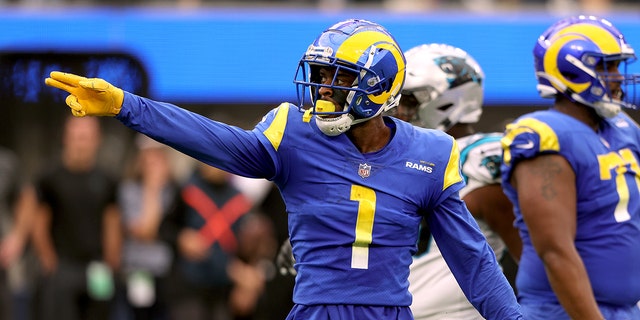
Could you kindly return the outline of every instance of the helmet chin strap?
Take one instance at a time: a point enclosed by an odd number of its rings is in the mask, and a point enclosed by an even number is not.
[[[350,113],[343,114],[338,117],[330,118],[315,116],[316,124],[323,133],[328,136],[337,136],[349,130],[352,125],[358,124],[369,120],[394,107],[399,103],[400,95],[398,95],[389,99],[384,106],[379,109],[378,112],[370,117],[357,119]],[[321,103],[321,105],[331,102],[319,100],[315,104]]]
[[[354,121],[355,117],[350,113],[340,114],[338,117],[323,117],[315,116],[316,124],[323,133],[328,136],[337,136],[349,130]],[[335,110],[335,107],[332,102],[321,100],[316,100],[316,110]],[[355,94],[354,90],[349,92],[346,97],[343,111],[347,111]],[[358,81],[356,77],[352,85],[357,88]]]
[[[338,117],[330,118],[321,117],[315,116],[316,124],[323,133],[328,136],[336,136],[341,134],[349,130],[354,121],[354,117],[350,114],[343,114]]]
[[[330,136],[336,136],[345,132],[350,128],[353,120],[353,116],[349,114],[342,114],[337,117],[322,117],[316,115],[315,120],[318,127],[325,135]],[[315,109],[320,112],[331,112],[335,111],[335,106],[332,102],[324,100],[317,100],[315,103]]]

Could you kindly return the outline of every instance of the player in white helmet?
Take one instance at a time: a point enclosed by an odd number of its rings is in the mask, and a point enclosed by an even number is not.
[[[461,154],[461,166],[466,185],[459,193],[476,219],[498,259],[508,251],[517,262],[522,246],[517,230],[513,226],[514,217],[511,203],[502,192],[500,184],[501,133],[476,133],[472,125],[479,121],[482,111],[484,74],[478,63],[465,50],[444,44],[423,44],[408,50],[405,54],[407,61],[407,73],[400,103],[393,114],[397,117],[421,127],[445,131],[457,139]],[[468,301],[450,270],[429,231],[425,228],[421,233],[419,252],[415,255],[409,276],[410,290],[413,295],[412,311],[416,319],[482,319],[481,315]]]

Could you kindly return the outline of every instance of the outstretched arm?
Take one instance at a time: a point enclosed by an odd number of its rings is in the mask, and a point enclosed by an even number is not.
[[[88,78],[63,72],[52,72],[45,81],[47,85],[69,92],[66,102],[74,116],[114,116],[125,125],[154,139],[208,164],[238,175],[254,178],[273,178],[275,171],[274,161],[260,142],[259,133],[245,130],[215,121],[168,103],[158,102],[128,93],[99,78]]]

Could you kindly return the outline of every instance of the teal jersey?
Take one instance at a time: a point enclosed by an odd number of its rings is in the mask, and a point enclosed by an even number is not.
[[[161,103],[126,93],[122,109],[117,118],[126,125],[197,159],[238,175],[271,180],[279,187],[289,218],[289,232],[296,263],[297,274],[293,300],[298,305],[338,305],[409,306],[412,298],[408,290],[409,267],[416,249],[420,221],[425,216],[433,234],[463,289],[483,315],[492,319],[517,319],[520,313],[511,288],[502,273],[491,249],[457,192],[465,185],[460,173],[458,147],[454,139],[439,131],[418,128],[396,119],[384,117],[385,124],[393,131],[393,136],[384,148],[376,152],[362,154],[344,134],[332,137],[325,135],[318,129],[312,116],[304,114],[286,102],[269,112],[253,130],[245,130],[217,122],[165,103]]]
[[[576,119],[552,109],[523,116],[510,125],[502,142],[504,150],[502,170],[503,189],[515,206],[516,224],[520,231],[524,246],[517,276],[517,286],[522,303],[558,302],[548,281],[543,264],[533,248],[527,227],[523,220],[517,196],[509,180],[513,170],[519,161],[543,154],[558,154],[565,158],[572,168],[576,177],[577,207],[577,228],[575,244],[587,270],[596,300],[603,304],[624,306],[633,305],[640,299],[640,174],[638,163],[640,152],[640,128],[625,114],[601,121],[600,130],[596,132]]]

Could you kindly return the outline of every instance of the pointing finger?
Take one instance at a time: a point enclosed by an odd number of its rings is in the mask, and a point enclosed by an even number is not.
[[[45,84],[49,86],[64,90],[72,94],[75,89],[75,87],[66,83],[62,82],[59,81],[52,78],[46,78],[45,80]]]
[[[50,73],[50,78],[54,79],[60,82],[73,86],[78,86],[78,83],[83,80],[87,80],[87,78],[69,73],[67,73],[56,71],[54,71]]]

